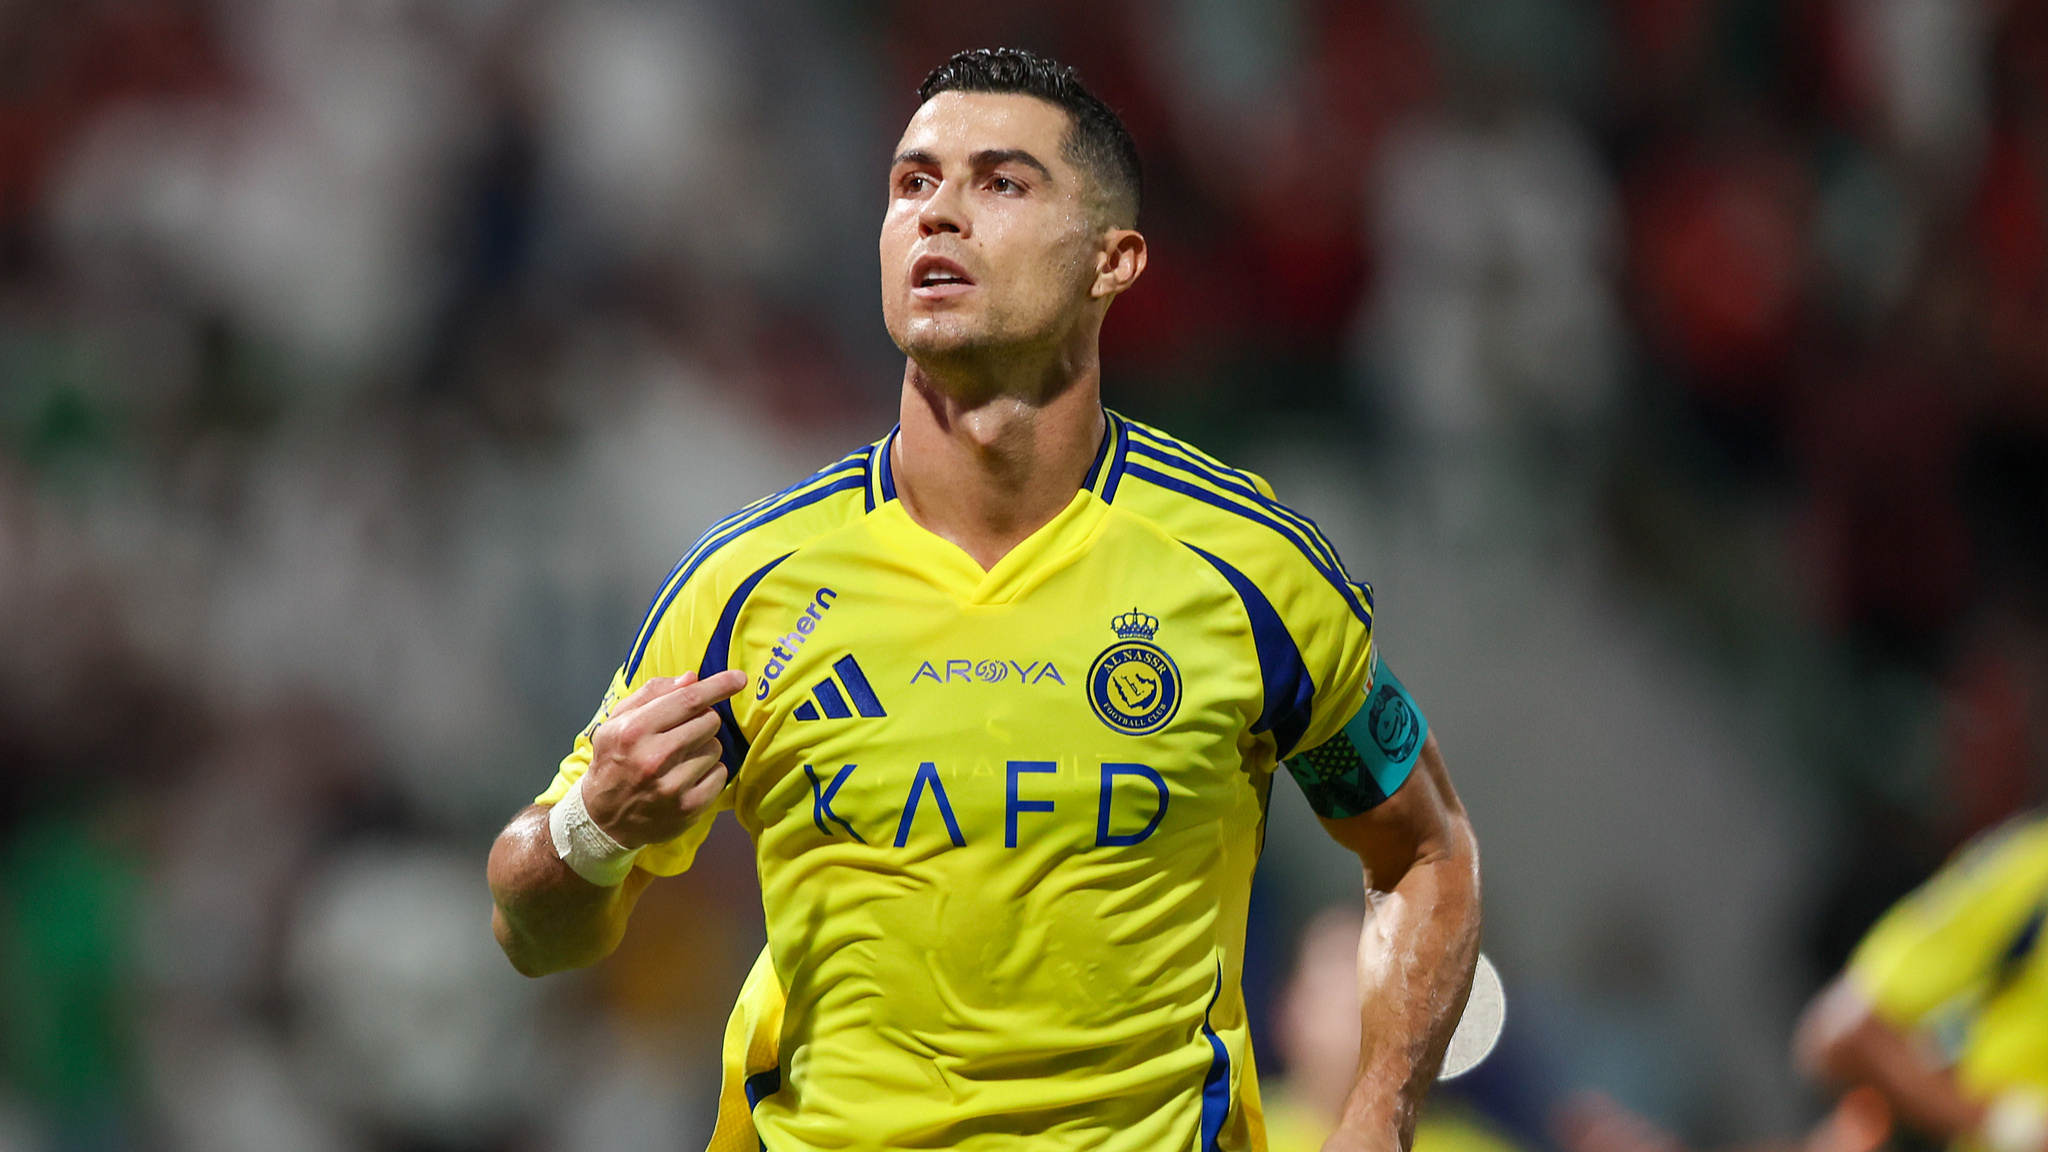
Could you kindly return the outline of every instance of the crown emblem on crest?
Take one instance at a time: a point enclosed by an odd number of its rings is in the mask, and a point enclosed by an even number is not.
[[[1110,623],[1118,636],[1123,639],[1151,640],[1159,628],[1159,618],[1141,612],[1134,608],[1131,612],[1117,616]]]

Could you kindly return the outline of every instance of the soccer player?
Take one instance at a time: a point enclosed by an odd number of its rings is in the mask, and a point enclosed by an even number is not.
[[[2048,1152],[2048,944],[2042,937],[2048,914],[2048,812],[2034,812],[1986,834],[1884,915],[1860,943],[1846,968],[1807,1008],[1795,1038],[1794,1049],[1809,1074],[1849,1089],[1832,1113],[1794,1145],[1779,1140],[1746,1152],[1868,1152],[1884,1143],[1894,1120],[1961,1152]],[[1572,1152],[1688,1152],[1676,1138],[1611,1100],[1591,1098],[1577,1102],[1559,1118],[1560,1144]]]
[[[1842,975],[1818,997],[1802,1022],[1796,1046],[1808,1069],[1837,1084],[1868,1084],[1882,1093],[1901,1122],[1957,1148],[1996,1152],[2048,1152],[2048,941],[2042,940],[2048,912],[2048,812],[2037,812],[2011,821],[1979,839],[1923,886],[1891,909],[1861,942]]]
[[[880,248],[884,321],[906,358],[899,425],[884,438],[711,526],[661,585],[623,666],[549,788],[502,832],[489,861],[497,936],[518,970],[536,975],[594,962],[614,947],[644,886],[687,868],[715,813],[730,808],[755,844],[769,939],[728,1024],[716,1149],[1260,1149],[1264,1138],[1240,980],[1248,897],[1274,775],[1284,762],[1333,836],[1360,856],[1378,911],[1360,945],[1363,1047],[1334,1149],[1401,1150],[1470,986],[1480,921],[1476,844],[1426,723],[1373,644],[1373,603],[1311,522],[1277,501],[1266,483],[1100,405],[1098,335],[1108,307],[1145,269],[1137,155],[1124,126],[1066,67],[1021,51],[960,53],[931,74],[890,166]]]

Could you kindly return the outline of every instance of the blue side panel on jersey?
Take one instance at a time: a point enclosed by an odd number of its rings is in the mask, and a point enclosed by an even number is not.
[[[1127,465],[1128,474],[1271,528],[1294,545],[1343,597],[1361,623],[1371,624],[1371,610],[1361,601],[1355,588],[1342,574],[1326,565],[1314,549],[1295,528],[1258,509],[1184,481],[1135,463]]]
[[[760,1100],[779,1092],[781,1085],[781,1072],[779,1066],[755,1074],[746,1078],[744,1082],[744,1089],[750,1110],[757,1106]]]
[[[698,676],[702,680],[727,669],[732,636],[739,614],[751,593],[770,572],[793,553],[786,553],[766,564],[742,582],[729,599],[710,638]],[[721,720],[718,736],[728,774],[728,786],[738,775],[750,748],[739,727],[729,701],[721,701],[714,707]]]
[[[660,619],[677,595],[706,560],[724,546],[746,534],[791,513],[840,493],[862,488],[867,484],[864,467],[841,478],[778,506],[767,509],[721,534],[698,550],[679,578],[672,577],[666,592],[650,613],[626,665],[625,676],[629,683],[637,672]]]
[[[815,685],[814,693],[825,717],[832,719],[851,719],[853,714],[835,682],[828,678]]]
[[[778,1092],[783,1084],[779,1066],[755,1074],[746,1078],[742,1083],[750,1111],[754,1110],[761,1100]],[[766,1140],[761,1140],[757,1133],[757,1140],[761,1152],[767,1152]]]
[[[1217,967],[1217,985],[1205,1014],[1201,1031],[1212,1048],[1212,1063],[1205,1077],[1202,1096],[1201,1139],[1200,1148],[1205,1152],[1216,1152],[1222,1126],[1230,1111],[1229,1055],[1226,1047],[1211,1026],[1210,1015],[1223,987],[1220,960]]]
[[[875,718],[887,716],[869,682],[854,657],[850,654],[836,661],[833,667],[845,685],[855,708],[862,717]]]
[[[1233,587],[1243,603],[1252,630],[1264,684],[1264,702],[1261,715],[1252,728],[1253,733],[1274,732],[1278,759],[1290,757],[1311,720],[1315,686],[1298,648],[1277,611],[1254,583],[1227,562],[1189,543],[1185,545],[1215,567]]]

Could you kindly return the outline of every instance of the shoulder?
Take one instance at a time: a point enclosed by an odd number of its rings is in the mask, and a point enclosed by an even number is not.
[[[2048,811],[2034,810],[2015,816],[1967,841],[1921,891],[1937,900],[1952,890],[1969,891],[1993,890],[2010,886],[2031,892],[2048,883]]]
[[[2014,930],[2048,900],[2048,818],[2038,811],[2019,816],[1974,838],[1922,886],[1893,906],[1864,939],[1851,966],[1865,972],[1889,969],[1918,947],[1937,946],[1950,949],[1953,955],[1995,953]]]
[[[1231,575],[1275,591],[1297,587],[1311,590],[1312,598],[1340,605],[1364,623],[1372,619],[1371,587],[1353,580],[1335,550],[1312,519],[1280,501],[1264,477],[1230,466],[1189,444],[1148,425],[1111,414],[1117,441],[1108,497],[1117,508],[1147,518]]]
[[[756,578],[767,566],[873,510],[879,500],[883,469],[876,468],[878,449],[887,439],[854,450],[792,485],[755,501],[716,521],[681,555],[650,602],[625,670],[630,681],[655,633],[679,601],[720,603]]]

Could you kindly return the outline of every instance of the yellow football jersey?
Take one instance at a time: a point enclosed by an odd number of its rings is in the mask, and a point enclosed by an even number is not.
[[[1320,812],[1351,816],[1400,786],[1427,729],[1389,674],[1375,675],[1370,590],[1352,581],[1314,524],[1277,502],[1267,484],[1113,412],[1097,459],[1069,506],[989,570],[913,521],[894,494],[890,436],[713,526],[666,580],[591,726],[648,677],[744,668],[751,686],[720,709],[731,783],[721,798],[755,842],[769,941],[734,1013],[726,1044],[726,1085],[715,1149],[1004,1148],[1151,1150],[1262,1147],[1240,976],[1248,896],[1274,769],[1285,757]],[[639,866],[667,876],[687,868],[710,820],[641,856]],[[590,762],[587,728],[540,802],[556,801]]]
[[[2048,946],[2041,939],[2048,910],[2048,814],[2014,820],[1973,844],[1920,889],[1889,911],[1859,946],[1849,965],[1848,978],[1868,997],[1877,1013],[1895,1026],[1932,1035],[1949,1049],[1961,1087],[1975,1099],[1988,1100],[2010,1089],[2031,1090],[2048,1100]]]

